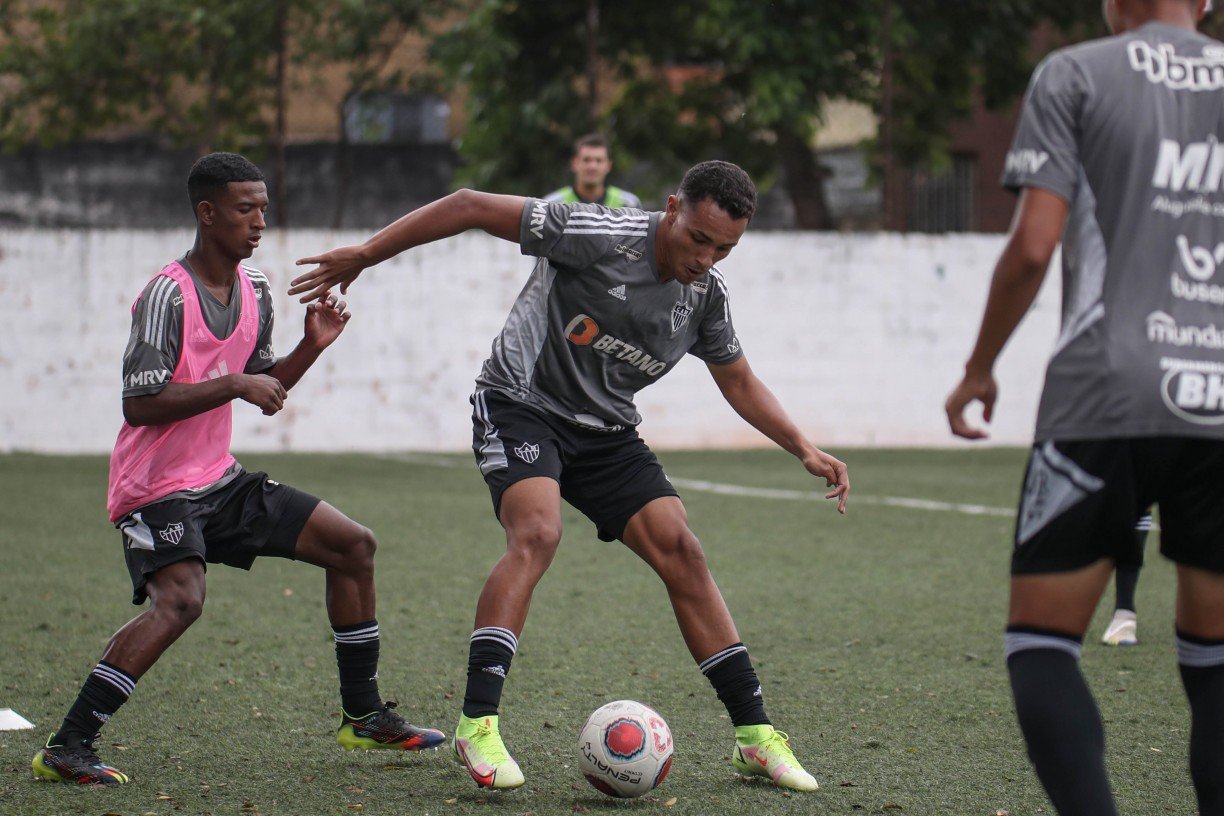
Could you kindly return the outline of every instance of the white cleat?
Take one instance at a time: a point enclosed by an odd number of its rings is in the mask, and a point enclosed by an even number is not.
[[[1138,644],[1137,635],[1137,620],[1136,613],[1130,610],[1118,609],[1114,614],[1102,637],[1102,644],[1113,646],[1133,646]]]

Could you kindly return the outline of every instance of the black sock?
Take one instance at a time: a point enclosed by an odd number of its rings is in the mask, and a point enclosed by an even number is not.
[[[1224,816],[1224,641],[1198,639],[1179,630],[1177,640],[1180,672],[1191,710],[1190,768],[1201,816]]]
[[[734,726],[765,724],[771,724],[765,712],[761,687],[745,646],[741,643],[737,643],[716,653],[699,664],[700,669],[707,677],[714,688],[719,699],[725,706]]]
[[[517,638],[510,630],[500,627],[484,627],[474,630],[470,640],[467,682],[462,711],[463,715],[472,719],[497,715],[504,683],[517,648]]]
[[[1115,573],[1115,584],[1116,596],[1115,609],[1136,611],[1135,594],[1140,571],[1140,567],[1117,566]]]
[[[134,690],[136,679],[111,664],[101,661],[95,667],[84,683],[80,692],[56,734],[51,737],[48,744],[74,747],[93,739],[103,726],[128,699]]]
[[[377,670],[380,646],[378,625],[376,619],[362,623],[333,627],[340,684],[340,692],[343,710],[351,717],[361,717],[383,708],[377,685]]]
[[[1065,816],[1117,816],[1104,761],[1104,736],[1100,713],[1078,667],[1080,638],[1060,633],[1009,627],[1006,636],[1007,662],[1018,720],[1035,770],[1057,811]]]
[[[1115,608],[1136,612],[1135,594],[1140,570],[1140,566],[1127,566],[1119,565],[1115,572],[1115,591],[1116,595]],[[1150,513],[1146,513],[1138,520],[1134,532],[1140,553],[1142,551],[1152,524],[1152,517]]]

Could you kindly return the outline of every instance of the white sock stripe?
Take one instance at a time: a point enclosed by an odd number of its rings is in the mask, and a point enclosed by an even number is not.
[[[348,632],[339,632],[333,630],[335,642],[340,643],[358,643],[371,641],[379,639],[379,627],[376,623],[375,625],[361,629]]]
[[[703,674],[707,673],[722,662],[738,653],[747,653],[747,648],[743,645],[736,645],[723,650],[708,658],[699,664],[699,669]]]
[[[1062,637],[1026,632],[1009,632],[1005,634],[1004,651],[1005,659],[1016,653],[1027,650],[1052,649],[1066,652],[1078,660],[1081,654],[1082,645],[1074,640]]]
[[[1153,524],[1153,519],[1151,514],[1146,514],[1138,520],[1135,528],[1136,530],[1147,531],[1151,531]]]
[[[129,698],[134,691],[136,680],[120,670],[98,663],[91,673],[96,675],[101,679],[114,687]]]
[[[489,640],[497,642],[509,649],[512,654],[516,653],[518,642],[516,637],[510,630],[499,627],[485,627],[474,630],[470,638],[470,642],[474,642],[480,640]]]
[[[1224,665],[1224,644],[1215,644],[1207,645],[1194,643],[1178,637],[1176,641],[1178,660],[1180,664],[1189,667],[1206,668]]]

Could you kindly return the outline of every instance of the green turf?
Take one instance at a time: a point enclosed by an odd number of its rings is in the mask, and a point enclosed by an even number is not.
[[[104,519],[105,460],[18,455],[0,456],[0,702],[38,723],[37,731],[0,732],[0,811],[6,814],[557,814],[659,810],[690,814],[795,813],[1031,814],[1050,810],[1024,754],[1012,712],[1001,653],[1010,520],[855,503],[843,519],[827,504],[683,492],[690,517],[761,675],[770,712],[822,786],[817,793],[789,796],[765,784],[741,784],[728,765],[732,734],[724,712],[683,646],[659,580],[620,545],[599,543],[589,523],[566,508],[566,539],[539,589],[503,701],[503,734],[528,778],[525,789],[496,795],[481,793],[447,754],[343,753],[333,740],[338,706],[332,645],[322,602],[322,573],[308,566],[275,560],[259,561],[251,574],[214,566],[204,616],[140,683],[134,698],[106,729],[100,752],[136,780],[124,789],[82,789],[33,782],[28,764],[40,741],[56,726],[111,632],[134,614],[118,537]],[[377,532],[379,621],[384,635],[381,689],[415,720],[453,731],[462,695],[467,644],[477,593],[503,545],[484,487],[469,457],[444,457],[453,467],[375,457],[248,455],[243,462],[324,497]],[[1106,717],[1110,768],[1121,810],[1129,815],[1194,812],[1186,768],[1187,715],[1176,672],[1171,629],[1172,569],[1153,554],[1139,584],[1142,646],[1112,651],[1096,644],[1105,613],[1098,614],[1082,663]],[[590,789],[573,766],[577,731],[589,711],[622,696],[652,704],[669,720],[677,743],[672,774],[663,786],[642,800],[615,803]],[[1024,463],[1020,450],[846,452],[856,493],[864,497],[899,496],[1005,507],[1013,505]],[[820,489],[789,457],[775,452],[664,453],[671,476],[790,490]]]

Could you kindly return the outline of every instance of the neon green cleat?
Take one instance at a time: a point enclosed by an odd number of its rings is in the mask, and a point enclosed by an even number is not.
[[[739,772],[747,776],[761,776],[769,778],[777,786],[800,791],[811,791],[819,788],[816,779],[804,770],[794,755],[787,735],[774,729],[771,725],[736,726],[736,745],[732,759],[732,766]]]
[[[474,719],[461,715],[452,744],[455,759],[464,765],[478,786],[496,789],[513,789],[522,786],[525,780],[520,768],[507,751],[499,733],[497,716],[490,716]]]

